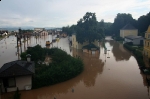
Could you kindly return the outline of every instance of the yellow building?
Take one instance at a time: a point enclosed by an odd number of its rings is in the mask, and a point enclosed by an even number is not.
[[[137,29],[130,24],[125,25],[121,30],[120,28],[120,37],[124,38],[125,37],[131,35],[137,36],[138,34],[138,29]]]
[[[144,47],[144,52],[143,52],[145,56],[148,56],[146,57],[150,58],[150,26],[149,26],[145,34]]]

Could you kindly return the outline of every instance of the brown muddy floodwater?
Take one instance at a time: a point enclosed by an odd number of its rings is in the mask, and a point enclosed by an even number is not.
[[[84,65],[84,70],[81,74],[76,77],[64,82],[49,86],[48,86],[41,88],[28,91],[21,91],[21,99],[76,99],[149,99],[149,87],[148,87],[145,79],[145,75],[141,74],[140,70],[139,70],[137,62],[134,56],[130,52],[123,48],[123,45],[116,42],[107,37],[106,40],[105,44],[107,48],[107,54],[104,54],[104,50],[103,46],[100,45],[100,54],[98,55],[91,55],[84,53],[80,50],[72,49],[69,47],[68,38],[61,38],[59,42],[54,44],[53,46],[57,46],[67,51],[67,53],[73,56],[79,56],[83,59]],[[4,39],[0,41],[0,65],[4,64],[6,62],[18,59],[19,58],[16,53],[17,49],[16,48],[16,39],[13,35],[8,38]],[[37,44],[39,44],[43,47],[45,47],[45,43],[48,39],[49,40],[51,41],[52,37],[51,35],[48,36],[39,38],[31,37],[31,39],[22,46],[22,51],[26,50],[26,46],[33,46]],[[13,93],[2,94],[2,99],[5,99],[10,97],[8,96],[13,94]]]

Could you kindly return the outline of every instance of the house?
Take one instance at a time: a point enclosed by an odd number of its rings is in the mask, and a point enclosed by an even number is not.
[[[150,24],[145,34],[144,44],[144,48],[143,52],[144,56],[147,56],[145,57],[150,58]]]
[[[137,29],[133,26],[130,24],[125,25],[121,30],[120,28],[120,37],[124,38],[125,37],[131,35],[137,36],[138,34],[138,29]]]
[[[99,54],[99,47],[92,43],[91,43],[89,44],[88,44],[82,47],[83,52],[94,55],[97,54]]]
[[[67,37],[67,33],[63,33],[65,32],[61,33],[61,37],[65,37],[63,38]]]
[[[89,42],[83,42],[83,44],[79,43],[76,39],[76,34],[73,34],[72,37],[72,47],[76,49],[82,49],[83,47],[84,46],[89,44]],[[99,47],[99,42],[95,40],[93,43],[94,45]]]
[[[143,45],[143,40],[145,39],[141,36],[129,35],[127,36],[125,36],[125,41],[124,39],[125,43],[130,42],[132,42],[134,46],[135,45]]]
[[[40,35],[43,36],[49,35],[48,34],[48,32],[46,31],[40,31]]]
[[[3,36],[8,35],[8,31],[6,30],[0,30],[0,36]]]
[[[44,28],[34,28],[34,31],[38,31],[36,32],[40,31],[44,31],[46,29]]]
[[[33,36],[34,35],[39,36],[43,36],[48,35],[48,32],[44,29],[46,28],[34,28]]]
[[[34,62],[30,61],[29,57],[28,59],[27,57],[27,61],[24,61],[18,60],[7,63],[4,64],[0,69],[0,85],[1,85],[0,87],[2,92],[7,92],[16,91],[18,87],[18,90],[30,90],[32,87],[32,76],[35,72],[35,66]]]

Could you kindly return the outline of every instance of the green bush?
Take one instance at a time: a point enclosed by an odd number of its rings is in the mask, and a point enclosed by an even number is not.
[[[54,84],[65,81],[72,78],[76,76],[83,71],[83,63],[81,59],[80,58],[76,58],[72,57],[69,55],[64,51],[60,49],[56,48],[46,49],[47,48],[42,48],[38,45],[26,51],[26,53],[22,54],[21,57],[23,59],[25,59],[26,54],[30,54],[33,56],[31,56],[35,62],[35,75],[33,77],[33,81],[32,79],[33,84],[32,88],[37,88]],[[44,60],[47,53],[52,59],[52,63],[49,64],[49,66],[47,66],[44,64],[38,64],[37,61],[40,60]]]

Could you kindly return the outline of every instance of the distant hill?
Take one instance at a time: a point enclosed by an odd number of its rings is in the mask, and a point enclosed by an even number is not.
[[[0,30],[5,30],[12,31],[16,31],[20,28],[24,30],[34,30],[34,28],[44,28],[42,27],[36,27],[28,26],[25,26],[21,27],[0,27]],[[61,29],[61,27],[43,27],[47,30],[52,29]]]

